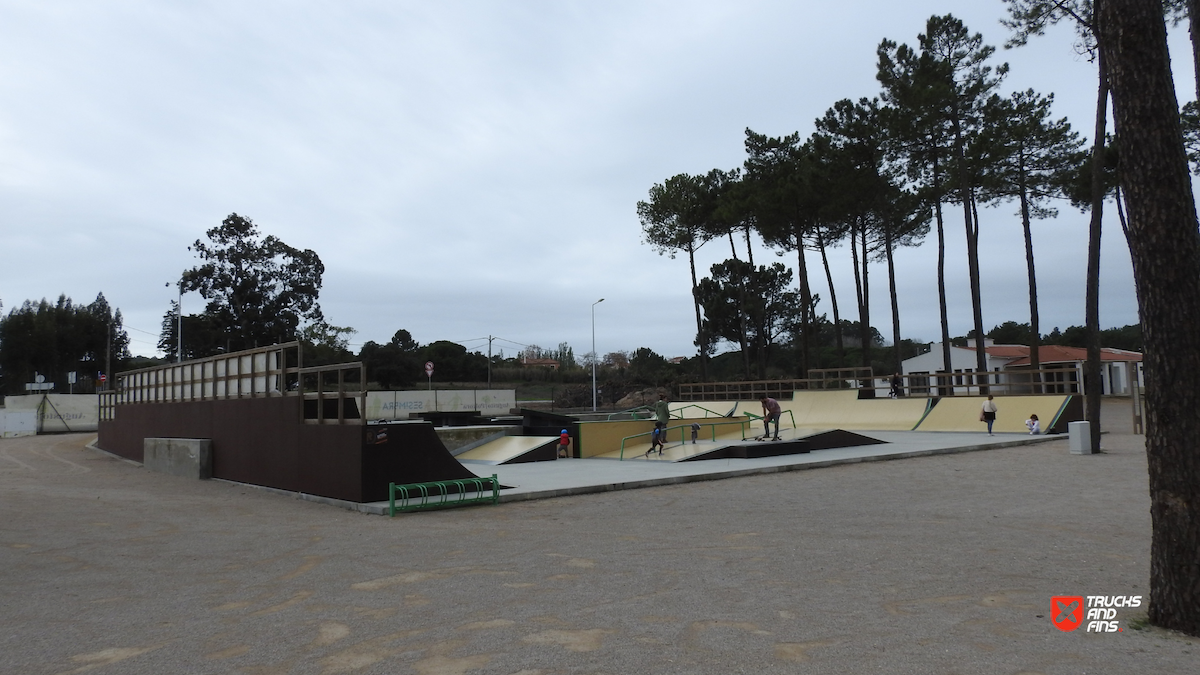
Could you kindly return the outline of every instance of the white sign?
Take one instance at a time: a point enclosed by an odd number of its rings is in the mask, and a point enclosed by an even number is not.
[[[434,365],[432,361],[430,361],[425,364],[425,371],[428,377],[431,377],[434,371]]]

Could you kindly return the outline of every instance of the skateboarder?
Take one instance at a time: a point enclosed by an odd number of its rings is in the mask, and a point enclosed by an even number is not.
[[[770,437],[770,424],[773,420],[775,424],[775,433],[772,440],[780,440],[779,431],[779,420],[782,412],[778,402],[774,399],[763,395],[760,400],[763,410],[764,432],[763,440]]]
[[[696,444],[701,426],[698,422],[693,422],[690,427],[691,431],[691,438],[692,444]]]

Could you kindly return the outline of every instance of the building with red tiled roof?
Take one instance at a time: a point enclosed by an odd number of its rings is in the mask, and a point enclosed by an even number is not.
[[[931,343],[927,352],[902,362],[904,380],[914,393],[939,393],[944,395],[968,393],[981,384],[1006,383],[1005,393],[1033,393],[1034,374],[1031,366],[1030,347],[1025,345],[997,345],[985,339],[984,348],[988,375],[986,379],[977,375],[976,348],[972,341],[965,347],[950,346],[950,369],[945,369],[942,343]],[[1083,369],[1087,358],[1086,349],[1054,345],[1040,346],[1038,353],[1041,369],[1039,389],[1044,393],[1082,393]],[[1103,394],[1130,395],[1131,379],[1138,387],[1142,384],[1141,353],[1104,347],[1101,351]]]
[[[547,368],[551,370],[557,370],[560,365],[558,361],[554,359],[542,358],[522,358],[521,363],[523,368],[531,368],[538,367]]]

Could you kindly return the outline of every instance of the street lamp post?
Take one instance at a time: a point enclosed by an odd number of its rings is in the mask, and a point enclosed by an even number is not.
[[[604,301],[603,297],[591,305],[592,323],[592,383],[593,405],[593,412],[597,412],[597,396],[596,373],[596,366],[597,356],[595,344],[595,306]]]
[[[177,362],[182,362],[182,296],[183,290],[182,288],[183,282],[182,278],[177,282],[178,290],[177,319]],[[169,288],[170,282],[164,284]]]

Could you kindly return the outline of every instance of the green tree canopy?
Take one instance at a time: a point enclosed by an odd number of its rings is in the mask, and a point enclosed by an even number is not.
[[[45,376],[47,382],[54,382],[58,391],[68,391],[67,372],[77,372],[76,391],[87,391],[100,372],[105,372],[109,361],[113,370],[120,370],[129,358],[128,338],[123,328],[120,310],[113,311],[101,292],[90,305],[76,305],[64,294],[53,304],[44,299],[39,302],[26,301],[0,320],[0,390],[11,395],[23,394],[25,383],[34,382],[35,373]]]
[[[198,291],[208,302],[204,312],[223,338],[225,350],[231,351],[269,345],[296,339],[303,324],[320,322],[323,318],[317,300],[321,286],[324,267],[315,251],[295,249],[273,235],[262,237],[256,225],[249,219],[233,213],[218,226],[207,231],[208,242],[198,240],[190,247],[203,263],[185,272],[182,281],[184,291]]]
[[[423,373],[419,352],[420,346],[412,337],[409,331],[401,329],[396,332],[388,343],[381,345],[371,341],[364,344],[359,353],[358,357],[366,367],[368,381],[376,382],[385,390],[401,388],[413,385]]]

